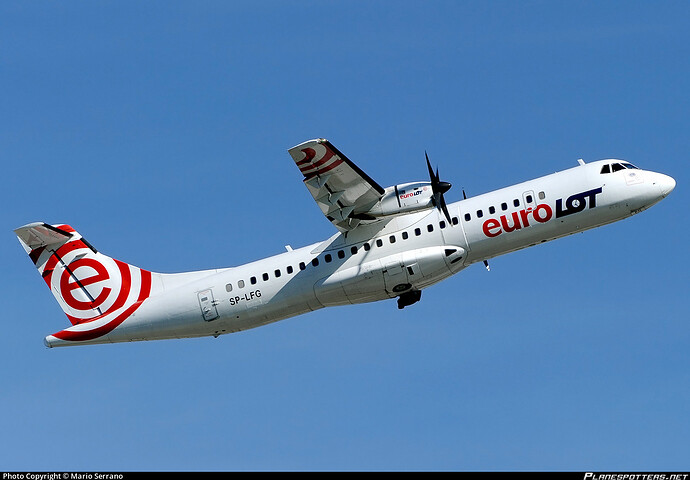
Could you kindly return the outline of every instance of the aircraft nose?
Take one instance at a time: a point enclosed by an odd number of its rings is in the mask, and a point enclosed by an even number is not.
[[[676,185],[676,181],[671,177],[667,175],[661,174],[660,173],[660,177],[657,183],[661,191],[663,197],[665,197],[674,189]]]

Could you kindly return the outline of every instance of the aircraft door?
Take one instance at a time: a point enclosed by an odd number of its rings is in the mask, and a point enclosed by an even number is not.
[[[398,254],[386,258],[382,260],[383,264],[383,275],[386,291],[395,294],[402,292],[410,288],[406,271],[403,264],[402,255]]]
[[[211,321],[219,317],[219,315],[216,307],[217,303],[213,297],[213,293],[211,289],[209,289],[198,292],[198,297],[202,315],[205,321]]]

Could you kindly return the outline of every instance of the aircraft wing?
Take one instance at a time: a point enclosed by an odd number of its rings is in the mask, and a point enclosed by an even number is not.
[[[304,182],[323,213],[341,232],[346,232],[356,227],[362,219],[374,219],[364,214],[379,201],[384,193],[384,189],[361,170],[327,140],[323,139],[315,139],[303,143],[287,150],[304,176]]]

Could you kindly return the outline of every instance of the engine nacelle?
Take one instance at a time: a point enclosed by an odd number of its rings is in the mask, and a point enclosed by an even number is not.
[[[433,203],[432,199],[433,195],[431,184],[430,182],[413,182],[398,185],[386,188],[383,196],[366,214],[376,217],[394,215],[414,211],[421,210],[433,207]]]

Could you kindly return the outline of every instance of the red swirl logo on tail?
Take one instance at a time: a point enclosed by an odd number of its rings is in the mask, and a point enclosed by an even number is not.
[[[73,326],[53,335],[57,338],[73,341],[89,340],[100,337],[109,333],[131,316],[149,296],[151,291],[151,272],[136,267],[95,252],[79,238],[66,243],[52,253],[43,266],[42,275],[51,290],[62,307]]]

